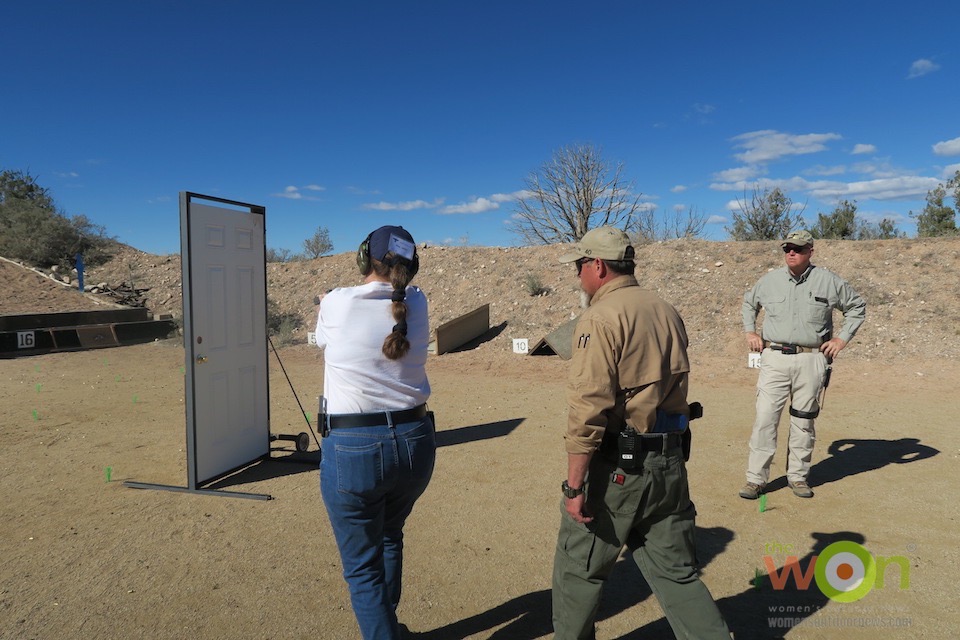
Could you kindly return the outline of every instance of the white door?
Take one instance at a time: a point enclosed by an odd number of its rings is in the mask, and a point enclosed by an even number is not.
[[[189,249],[189,259],[184,268],[185,330],[187,377],[188,480],[192,489],[209,480],[269,454],[268,393],[264,235],[264,215],[191,202],[187,206],[189,239],[182,249],[182,255]]]

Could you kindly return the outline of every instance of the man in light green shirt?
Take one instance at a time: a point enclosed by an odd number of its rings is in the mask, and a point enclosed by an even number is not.
[[[788,484],[797,497],[814,497],[807,479],[815,440],[814,420],[819,412],[819,395],[825,383],[828,363],[850,342],[864,321],[866,304],[847,282],[831,272],[810,263],[813,252],[813,238],[808,231],[797,231],[789,234],[781,244],[787,266],[764,275],[744,297],[742,315],[747,344],[751,351],[762,352],[760,371],[757,386],[756,416],[751,437],[745,485],[738,494],[745,499],[755,499],[765,490],[777,444],[777,428],[783,408],[790,399],[790,425],[786,467]],[[843,325],[835,337],[832,318],[834,309],[840,310],[844,317]],[[757,332],[756,321],[761,307],[765,313],[761,334]]]

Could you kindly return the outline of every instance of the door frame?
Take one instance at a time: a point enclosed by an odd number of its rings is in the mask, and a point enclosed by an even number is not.
[[[179,193],[180,207],[181,255],[184,355],[184,393],[188,482],[186,488],[164,485],[126,481],[124,485],[133,488],[196,492],[229,497],[236,497],[266,500],[272,499],[271,495],[208,489],[202,487],[258,460],[270,458],[269,407],[268,338],[264,344],[262,361],[267,380],[262,401],[266,403],[266,422],[263,426],[265,448],[262,453],[249,460],[238,460],[235,467],[210,478],[200,478],[198,473],[199,461],[197,447],[197,432],[205,426],[196,422],[196,379],[194,368],[198,356],[193,323],[194,310],[192,280],[193,244],[190,231],[191,213],[191,203],[195,200],[228,205],[238,212],[264,216],[262,264],[254,266],[262,270],[264,291],[262,301],[262,309],[252,309],[255,316],[263,318],[264,329],[267,321],[266,294],[266,242],[265,207],[228,199],[185,191]],[[227,213],[232,209],[223,208]]]

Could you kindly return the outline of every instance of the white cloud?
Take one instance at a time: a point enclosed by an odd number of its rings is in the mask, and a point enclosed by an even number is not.
[[[687,186],[683,185],[676,185],[670,189],[671,192],[676,193],[681,193],[685,192],[688,188]]]
[[[379,195],[380,191],[375,189],[371,190],[362,189],[355,186],[350,185],[345,188],[348,193],[355,195]]]
[[[908,74],[907,79],[911,79],[923,76],[934,72],[940,69],[941,66],[928,59],[921,58],[912,63]]]
[[[62,178],[78,178],[79,174],[73,171],[67,172],[55,172],[55,176]]]
[[[706,224],[723,224],[729,221],[726,217],[718,215],[712,215],[707,219]]]
[[[285,188],[283,192],[271,194],[275,197],[284,198],[294,200],[304,200],[315,201],[320,200],[320,198],[310,196],[306,196],[300,191],[301,187],[290,185]],[[316,185],[306,185],[303,189],[314,191],[324,191],[326,188]]]
[[[363,208],[384,211],[407,211],[419,209],[423,209],[436,208],[443,203],[443,198],[437,198],[432,203],[422,200],[418,200],[392,203],[382,201],[378,203],[368,203],[363,205]]]
[[[679,213],[683,212],[686,208],[686,205],[680,204],[676,204],[672,206],[672,208],[675,212]]]
[[[839,175],[846,172],[847,170],[846,166],[842,165],[828,166],[820,165],[816,165],[802,172],[806,175],[819,176]]]
[[[287,186],[282,193],[275,193],[271,195],[278,197],[290,199],[302,199],[303,195],[299,191],[299,189],[295,186]]]
[[[827,149],[825,142],[841,139],[840,134],[830,133],[818,133],[797,135],[770,130],[762,130],[747,133],[731,138],[736,142],[735,147],[745,149],[744,153],[735,154],[735,158],[747,164],[764,163],[790,155],[800,155],[814,153]]]
[[[890,171],[888,175],[868,180],[850,182],[834,180],[819,180],[813,181],[797,176],[786,179],[777,179],[761,178],[753,182],[743,181],[711,184],[710,188],[717,191],[743,191],[749,195],[755,189],[764,190],[779,187],[789,194],[795,202],[799,202],[804,198],[800,194],[827,201],[836,201],[840,199],[887,200],[922,198],[939,183],[937,178],[907,175]],[[727,203],[727,209],[738,210],[737,202],[734,200]]]
[[[733,212],[734,211],[740,211],[740,203],[736,200],[732,200],[727,202],[724,208],[729,211]]]
[[[716,108],[714,105],[698,103],[695,103],[693,106],[694,110],[698,113],[705,115],[713,112]]]
[[[514,201],[523,198],[528,198],[533,196],[534,192],[527,190],[521,190],[508,194],[498,193],[490,196],[490,200],[497,203]]]
[[[761,190],[777,187],[789,192],[794,191],[805,190],[810,183],[805,179],[797,177],[786,179],[778,179],[760,178],[753,181],[743,181],[720,183],[712,183],[709,188],[719,191],[743,191],[752,192],[755,188]]]
[[[896,178],[904,174],[903,170],[893,166],[886,162],[877,163],[873,162],[860,162],[852,165],[851,170],[861,174],[870,176],[877,179],[886,178]]]
[[[939,142],[933,145],[933,150],[936,155],[944,156],[953,155],[960,155],[960,137],[953,139]]]
[[[955,164],[947,165],[942,172],[941,177],[945,179],[949,179],[953,177],[960,169],[960,163]]]
[[[856,144],[853,149],[851,153],[855,155],[860,154],[870,154],[875,153],[877,149],[875,145],[869,144]]]
[[[825,181],[809,184],[809,192],[814,197],[827,200],[843,198],[850,199],[864,199],[887,200],[917,198],[923,198],[928,191],[936,187],[938,183],[936,179],[917,176],[901,176],[893,178],[886,178],[846,183]]]
[[[498,203],[488,199],[480,197],[471,202],[454,205],[450,205],[437,210],[441,214],[475,214],[493,210],[499,209],[500,205]]]
[[[642,212],[651,212],[656,210],[657,206],[655,203],[646,202],[642,202],[637,204],[637,211]]]
[[[760,170],[756,167],[739,167],[725,170],[719,172],[714,175],[714,179],[721,182],[732,182],[745,181],[760,175]]]

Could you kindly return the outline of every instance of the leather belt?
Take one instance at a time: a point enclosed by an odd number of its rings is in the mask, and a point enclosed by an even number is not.
[[[427,413],[426,405],[422,404],[411,409],[396,411],[386,411],[366,413],[328,415],[329,429],[342,428],[378,426],[390,424],[399,424],[416,420],[425,417]]]
[[[809,353],[818,350],[818,347],[808,347],[792,344],[785,344],[769,342],[767,344],[771,350],[779,351],[785,355],[790,355],[802,353]]]

